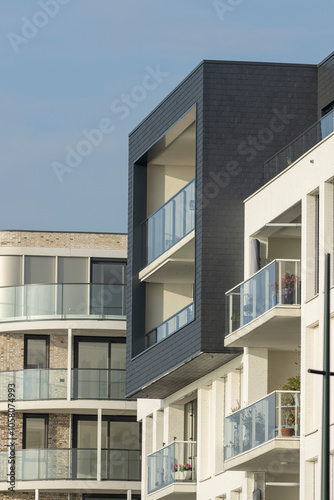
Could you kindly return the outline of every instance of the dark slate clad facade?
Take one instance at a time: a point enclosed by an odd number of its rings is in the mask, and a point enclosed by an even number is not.
[[[331,55],[320,66],[312,65],[203,61],[130,135],[129,156],[128,301],[127,376],[127,396],[163,398],[225,363],[239,354],[240,350],[224,348],[225,292],[243,280],[243,200],[264,184],[263,163],[315,122],[334,95],[333,83],[334,59]],[[139,226],[146,217],[146,154],[149,148],[196,103],[196,177],[195,256],[195,320],[177,332],[145,351],[140,345],[144,332],[145,312],[145,284],[139,283],[138,274],[142,267],[139,244]]]

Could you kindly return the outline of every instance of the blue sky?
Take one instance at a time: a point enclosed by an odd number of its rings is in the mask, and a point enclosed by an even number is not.
[[[1,181],[0,185],[1,229],[127,232],[127,157],[129,132],[203,59],[313,63],[318,63],[334,50],[334,0],[203,0],[0,0],[0,104]],[[119,111],[123,95],[137,96],[128,104],[122,103],[126,110]],[[102,131],[89,134],[98,128]]]

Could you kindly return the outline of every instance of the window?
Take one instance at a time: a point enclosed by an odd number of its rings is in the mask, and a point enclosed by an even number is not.
[[[48,415],[24,414],[23,417],[23,449],[43,449],[47,448],[47,442],[48,420]]]
[[[106,315],[112,315],[125,316],[125,295],[126,273],[126,266],[124,262],[117,262],[105,260],[100,260],[92,259],[91,264],[91,314]]]
[[[24,340],[24,369],[45,369],[49,367],[49,336],[29,335],[25,335]]]
[[[90,340],[85,337],[75,337],[74,364],[75,369],[74,374],[74,399],[125,399],[125,393],[124,382],[125,378],[125,361],[126,351],[125,338],[94,338],[94,340]]]

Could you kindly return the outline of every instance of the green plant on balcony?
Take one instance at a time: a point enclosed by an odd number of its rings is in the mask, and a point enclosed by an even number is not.
[[[282,393],[281,398],[282,413],[283,417],[284,423],[285,428],[294,428],[296,423],[296,416],[298,420],[298,415],[296,415],[295,400],[295,394],[291,393]],[[282,386],[283,391],[300,391],[300,376],[299,374],[294,377],[290,377],[287,379],[287,383]]]

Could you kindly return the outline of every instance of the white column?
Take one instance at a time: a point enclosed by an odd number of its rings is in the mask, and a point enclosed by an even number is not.
[[[68,349],[67,370],[67,400],[70,401],[71,399],[71,389],[72,383],[71,385],[72,377],[72,329],[68,329]]]
[[[101,482],[101,458],[102,438],[102,410],[100,407],[98,410],[98,415],[97,436],[97,480]]]
[[[131,494],[131,490],[127,490],[127,500],[131,500],[132,496]]]
[[[39,500],[40,496],[39,498],[39,491],[37,488],[35,491],[35,500]]]

